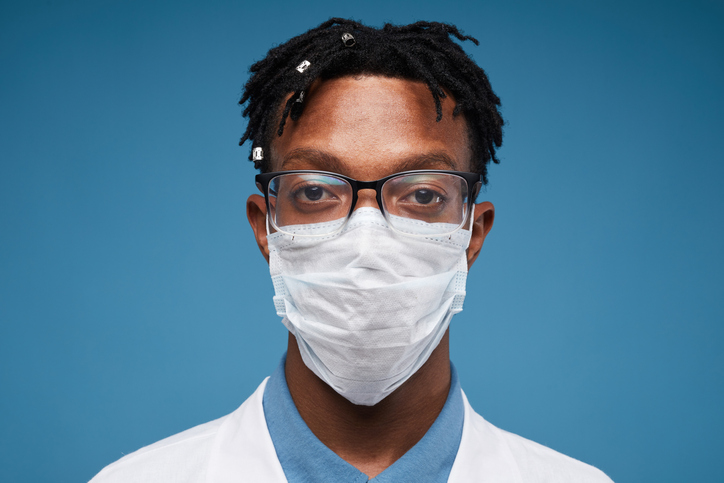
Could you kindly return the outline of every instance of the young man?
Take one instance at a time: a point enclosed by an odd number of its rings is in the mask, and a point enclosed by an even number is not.
[[[103,470],[93,482],[442,482],[610,482],[601,471],[493,426],[473,411],[462,392],[449,357],[448,328],[452,315],[462,310],[467,270],[473,265],[492,226],[495,212],[491,202],[474,203],[481,185],[487,182],[486,168],[502,141],[502,117],[485,74],[450,37],[477,42],[450,25],[422,22],[408,26],[373,29],[352,21],[333,19],[276,48],[254,66],[241,102],[250,121],[241,142],[253,141],[251,158],[262,172],[255,181],[262,194],[248,197],[247,214],[261,253],[270,264],[277,311],[289,331],[288,354],[276,372],[234,413],[137,451]]]

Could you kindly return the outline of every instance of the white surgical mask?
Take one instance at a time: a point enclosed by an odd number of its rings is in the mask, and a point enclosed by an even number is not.
[[[443,336],[453,315],[462,310],[467,272],[466,250],[470,240],[470,231],[464,228],[445,236],[411,236],[398,233],[389,227],[377,208],[358,208],[343,230],[335,235],[316,237],[295,236],[277,232],[267,236],[270,252],[270,271],[275,291],[274,303],[283,323],[296,338],[303,360],[307,367],[336,391],[354,404],[373,406],[400,386],[424,364]],[[426,223],[410,220],[417,233],[424,233]],[[314,234],[314,225],[309,225],[307,233]]]

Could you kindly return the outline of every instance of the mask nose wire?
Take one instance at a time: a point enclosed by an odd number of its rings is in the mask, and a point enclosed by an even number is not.
[[[373,187],[368,188],[359,188],[357,191],[357,195],[354,206],[349,215],[347,221],[348,222],[353,213],[359,208],[375,208],[386,218],[385,214],[380,204],[377,199],[377,190]],[[374,194],[370,197],[364,196],[365,199],[369,198],[372,200],[368,203],[364,203],[360,206],[360,192],[364,190],[371,190]]]
[[[385,222],[389,223],[383,210],[380,204],[377,200],[377,188],[357,188],[357,195],[351,210],[345,221],[344,226],[346,227],[349,222],[351,218],[358,208],[366,208],[377,209],[380,214],[385,218]],[[374,192],[374,194],[372,198],[373,202],[368,204],[371,206],[367,206],[363,203],[362,205],[359,204],[360,198],[359,193],[363,190],[370,190]]]

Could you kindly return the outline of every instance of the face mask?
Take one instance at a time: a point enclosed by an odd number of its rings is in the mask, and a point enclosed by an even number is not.
[[[409,236],[393,231],[377,208],[358,208],[353,214],[345,228],[337,234],[319,237],[294,236],[278,232],[268,235],[270,254],[270,271],[275,291],[275,307],[284,324],[296,338],[303,360],[307,367],[336,391],[354,404],[371,406],[376,404],[400,386],[424,364],[443,336],[453,315],[462,310],[467,272],[466,250],[470,240],[470,230],[461,229],[445,236]],[[402,220],[418,233],[424,233],[426,224],[415,220]],[[307,233],[313,234],[315,226],[309,224]]]

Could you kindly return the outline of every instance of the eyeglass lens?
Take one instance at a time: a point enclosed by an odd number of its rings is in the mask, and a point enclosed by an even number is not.
[[[447,233],[456,229],[464,222],[468,203],[468,191],[465,179],[457,175],[441,173],[411,173],[392,178],[385,182],[381,190],[382,204],[388,223],[398,230],[412,233],[422,229],[426,234]],[[290,173],[277,176],[271,180],[268,190],[271,219],[276,228],[291,234],[301,234],[309,229],[309,225],[315,225],[315,234],[325,234],[324,226],[328,226],[328,233],[334,232],[344,221],[350,212],[353,200],[353,188],[348,181],[331,175],[312,173]]]

